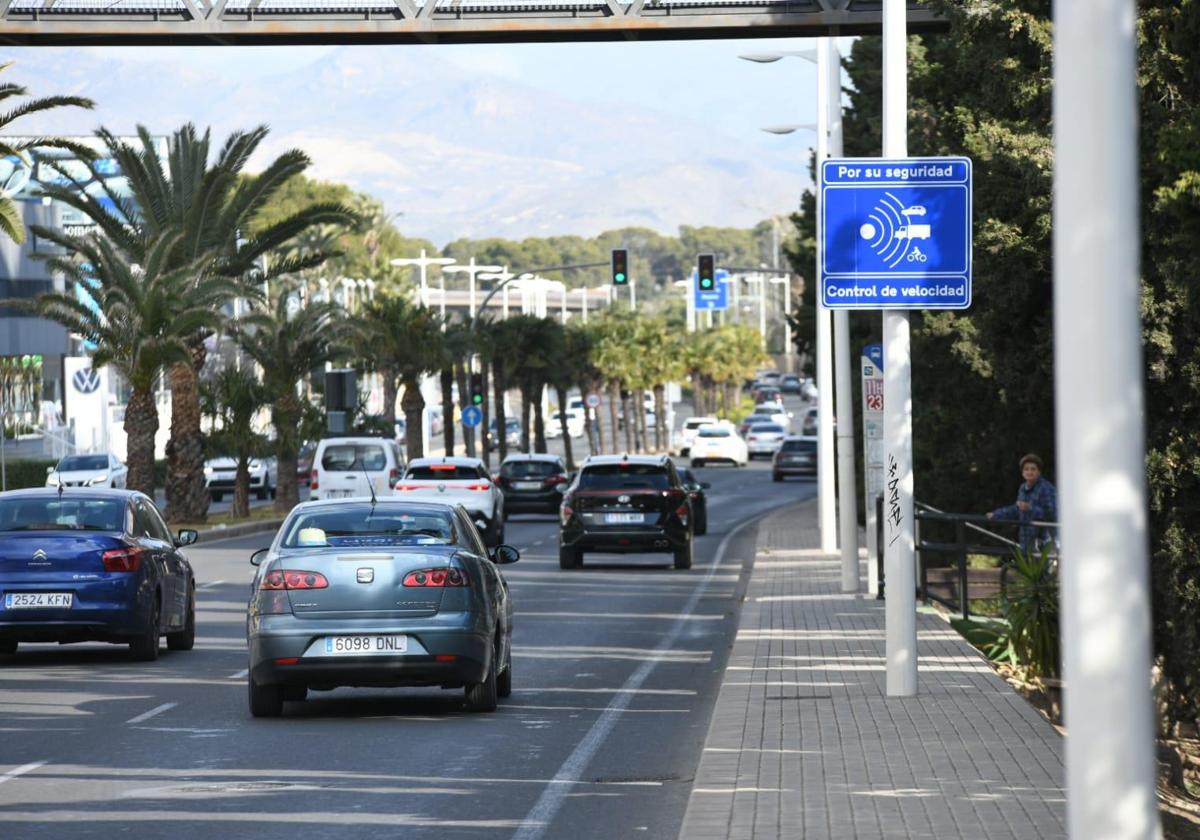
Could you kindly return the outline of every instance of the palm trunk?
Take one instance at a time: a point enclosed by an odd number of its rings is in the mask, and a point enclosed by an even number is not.
[[[537,397],[533,404],[534,416],[534,443],[535,451],[539,453],[547,453],[547,447],[545,433],[545,419],[543,410],[545,385],[541,384],[535,390]]]
[[[521,404],[521,445],[522,451],[527,453],[532,451],[530,437],[531,401],[529,384],[523,381],[520,386]]]
[[[573,449],[567,421],[567,388],[555,386],[556,396],[559,407],[559,419],[564,446],[565,462],[569,473],[574,471]],[[585,406],[585,417],[587,411]]]
[[[455,455],[455,433],[453,393],[454,373],[452,365],[441,369],[441,383],[444,448],[446,455],[451,456]]]
[[[385,368],[380,371],[383,382],[383,415],[390,433],[394,434],[396,415],[395,409],[398,391],[397,381],[398,377],[397,373],[392,369]]]
[[[456,364],[454,371],[461,400],[466,399],[469,390],[465,368],[462,364]],[[467,457],[476,457],[475,437],[474,430],[464,426],[463,431],[463,436]],[[485,398],[482,408],[482,428],[487,429],[488,413],[487,402]],[[483,391],[486,395],[486,380]],[[488,366],[484,365],[485,374]]]
[[[645,416],[644,390],[640,389],[635,392],[636,406],[635,415],[637,419],[637,443],[638,451],[642,453],[646,452],[648,448],[646,431]]]
[[[506,421],[504,404],[505,378],[504,363],[501,355],[498,351],[493,361],[494,380],[493,385],[493,397],[496,432],[495,437],[495,448],[502,463],[507,456]]]
[[[634,431],[636,424],[636,418],[633,416],[630,396],[631,392],[626,389],[620,396],[622,403],[622,411],[624,418],[624,422],[623,426],[625,447],[625,452],[633,452],[635,447],[634,436]]]
[[[172,402],[170,438],[167,448],[166,517],[171,522],[205,522],[210,499],[204,477],[204,457],[199,388],[199,372],[205,362],[206,352],[204,345],[191,347],[191,360],[172,365],[170,372]]]
[[[609,390],[609,406],[610,424],[612,451],[615,455],[619,447],[619,432],[618,409],[620,402],[620,388],[618,383],[610,383]]]
[[[127,489],[139,491],[154,499],[154,456],[155,438],[159,425],[157,408],[151,384],[142,389],[136,389],[131,393],[124,417],[124,429],[127,436]]]
[[[660,384],[654,386],[655,418],[655,450],[661,452],[667,447],[664,442],[666,423],[665,400],[665,387]]]
[[[406,425],[406,439],[407,459],[410,463],[413,459],[424,457],[424,438],[423,415],[425,402],[420,390],[419,375],[403,377],[404,394],[401,400],[401,405],[405,415]]]
[[[295,479],[298,459],[298,430],[302,414],[300,402],[292,390],[290,390],[272,404],[272,422],[276,431],[276,453],[278,482],[275,506],[275,511],[286,514],[299,503],[298,483]]]
[[[236,470],[233,500],[231,508],[231,517],[236,518],[247,518],[249,514],[249,486],[250,482],[249,463],[249,455],[239,456]]]

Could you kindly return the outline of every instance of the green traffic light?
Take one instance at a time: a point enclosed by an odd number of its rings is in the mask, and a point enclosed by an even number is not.
[[[625,280],[625,273],[618,273],[613,276],[616,283],[623,283]]]
[[[482,394],[474,394],[472,397],[472,402],[476,405],[480,405],[483,400]]]

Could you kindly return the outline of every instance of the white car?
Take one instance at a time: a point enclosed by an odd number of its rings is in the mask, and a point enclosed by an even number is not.
[[[745,466],[750,458],[746,442],[738,435],[734,427],[727,423],[703,425],[699,428],[691,446],[691,467],[701,467],[713,461],[730,462],[735,466]]]
[[[582,437],[584,433],[584,420],[582,411],[574,409],[568,409],[566,413],[568,435],[572,438]],[[557,438],[562,436],[562,429],[559,411],[554,411],[546,422],[545,433],[546,438]]]
[[[760,455],[771,456],[777,451],[787,434],[784,426],[773,422],[759,422],[754,424],[749,428],[746,439],[749,457],[753,458]]]
[[[349,436],[322,439],[319,443],[313,458],[310,480],[310,500],[338,498],[379,496],[387,494],[399,479],[404,467],[403,458],[398,444],[389,437]]]
[[[462,504],[490,547],[500,545],[504,540],[504,493],[492,478],[481,459],[467,457],[417,458],[410,462],[403,476],[394,488],[395,494],[405,498],[443,502],[447,504]]]
[[[705,425],[718,423],[718,418],[710,416],[694,416],[686,419],[680,431],[678,439],[678,451],[681,456],[689,456],[693,441],[699,429]]]
[[[81,454],[65,456],[56,466],[47,470],[46,487],[102,487],[122,489],[126,487],[128,468],[112,453],[99,453],[95,454]]]
[[[806,401],[810,402],[815,401],[818,397],[818,391],[814,383],[810,380],[806,380],[801,387],[800,396]]]
[[[777,402],[772,402],[768,403],[762,403],[755,407],[754,414],[768,418],[768,422],[776,423],[782,426],[785,431],[789,428],[792,414],[786,411],[781,403]]]
[[[220,457],[207,460],[204,466],[205,483],[213,501],[221,501],[225,493],[233,494],[236,480],[237,459],[229,457]],[[277,472],[275,458],[253,458],[248,464],[250,479],[249,489],[260,500],[274,498],[277,486]]]

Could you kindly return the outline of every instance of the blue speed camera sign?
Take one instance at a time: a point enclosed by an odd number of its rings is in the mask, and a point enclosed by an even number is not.
[[[820,285],[822,301],[827,308],[890,309],[966,309],[971,303],[972,211],[972,164],[968,158],[937,158],[882,159],[870,158],[825,160],[821,168],[823,247]]]

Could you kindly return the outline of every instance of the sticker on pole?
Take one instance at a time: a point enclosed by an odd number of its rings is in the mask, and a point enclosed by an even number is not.
[[[823,236],[821,295],[824,306],[831,309],[965,309],[971,304],[972,221],[972,163],[965,157],[894,159],[861,158],[825,160],[821,168]]]
[[[472,405],[462,409],[461,414],[461,421],[463,426],[470,428],[478,427],[482,420],[482,412],[480,408]]]

